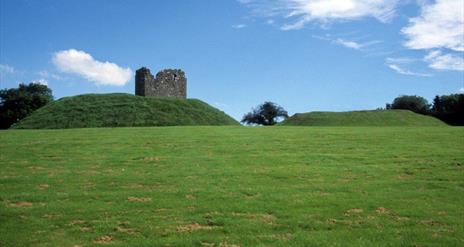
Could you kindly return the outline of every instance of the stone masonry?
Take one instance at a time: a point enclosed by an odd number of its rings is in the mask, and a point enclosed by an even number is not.
[[[168,97],[181,98],[185,99],[187,97],[186,93],[187,85],[187,79],[184,72],[179,69],[169,69],[163,70],[157,73],[155,78],[151,73],[149,69],[145,67],[143,67],[136,71],[135,82],[135,94],[141,96]]]

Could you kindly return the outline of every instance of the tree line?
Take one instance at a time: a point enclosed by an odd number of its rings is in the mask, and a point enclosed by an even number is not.
[[[425,98],[416,95],[410,96],[406,95],[400,96],[394,99],[392,103],[386,103],[386,109],[401,109],[410,110],[417,113],[427,115],[433,116],[451,125],[464,125],[464,94],[451,94],[449,95],[435,96],[431,105]]]

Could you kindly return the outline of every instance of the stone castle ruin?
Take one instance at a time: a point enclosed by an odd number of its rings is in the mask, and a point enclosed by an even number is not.
[[[187,79],[184,72],[179,69],[166,69],[161,71],[156,74],[156,77],[153,76],[148,68],[142,67],[136,71],[135,80],[135,94],[141,96],[168,97],[180,98],[184,99],[188,96],[186,94],[187,84]]]

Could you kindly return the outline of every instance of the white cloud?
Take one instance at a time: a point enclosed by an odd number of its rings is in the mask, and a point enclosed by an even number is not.
[[[424,56],[424,61],[429,63],[429,67],[438,70],[449,70],[464,71],[464,0],[437,0],[433,3],[427,2],[423,2],[420,16],[410,19],[408,26],[402,29],[402,33],[406,36],[407,40],[404,45],[408,48],[413,49],[419,49],[428,50],[428,55]],[[442,50],[450,50],[455,52],[443,54]]]
[[[247,25],[245,24],[235,24],[237,25],[232,25],[232,28],[237,29],[241,29],[247,27]]]
[[[83,77],[89,81],[95,82],[98,85],[105,85],[122,86],[131,80],[133,74],[130,68],[122,68],[115,64],[107,61],[103,62],[96,60],[89,54],[83,51],[79,51],[74,49],[60,51],[55,53],[52,60],[56,67],[61,71],[76,74]]]
[[[340,45],[345,47],[348,48],[358,50],[366,50],[363,48],[366,48],[375,44],[381,43],[383,41],[377,41],[377,40],[366,42],[361,43],[356,41],[348,40],[340,38],[332,38],[330,35],[322,36],[313,35],[312,37],[318,39],[328,41],[334,44]]]
[[[0,64],[0,74],[11,74],[15,72],[15,69],[12,67],[6,64]]]
[[[415,72],[405,68],[404,67],[409,64],[417,61],[419,60],[411,58],[405,57],[401,57],[397,58],[387,58],[386,61],[386,65],[391,69],[400,74],[405,75],[415,76],[424,77],[428,77],[432,76],[431,74]]]
[[[402,29],[402,33],[409,39],[406,41],[405,46],[412,49],[423,49],[446,48],[456,51],[464,51],[464,0],[438,0],[434,3],[430,4],[424,4],[420,16],[410,19],[408,26]]]
[[[362,48],[363,46],[362,44],[352,41],[348,41],[340,38],[333,41],[333,42],[340,45],[345,46],[345,47],[354,49],[358,50]]]
[[[341,21],[354,20],[366,17],[372,17],[377,19],[382,22],[388,22],[394,16],[396,6],[399,0],[291,0],[269,1],[261,0],[249,1],[238,0],[243,4],[250,6],[254,9],[254,12],[262,15],[273,16],[280,16],[291,21],[285,24],[280,28],[283,30],[289,30],[300,29],[310,22],[318,22],[325,23],[333,21]]]
[[[426,56],[425,56],[424,60],[429,63],[429,67],[439,70],[451,70],[464,71],[464,58],[462,53],[458,53],[461,55],[449,54],[442,54],[442,52],[437,50],[433,51],[432,51]]]
[[[414,72],[400,67],[399,65],[395,64],[387,64],[388,67],[393,70],[400,74],[405,75],[417,76],[424,77],[428,77],[432,76],[430,74],[420,73]]]
[[[464,87],[463,87],[459,89],[458,92],[459,93],[463,93],[464,95]]]
[[[48,86],[48,82],[47,80],[42,78],[43,79],[40,79],[32,81],[32,83],[34,83]]]

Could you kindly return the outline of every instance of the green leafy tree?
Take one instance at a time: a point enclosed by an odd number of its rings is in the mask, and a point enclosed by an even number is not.
[[[280,119],[284,118],[284,119],[288,117],[288,113],[284,109],[284,108],[272,102],[265,102],[256,108],[255,108],[250,112],[244,115],[243,119],[240,122],[248,124],[267,125],[265,126],[271,125],[275,125]]]
[[[430,110],[430,106],[425,98],[418,96],[412,96],[405,95],[395,98],[394,100],[391,104],[387,104],[386,107],[388,109],[400,109],[409,110],[417,113],[424,114],[428,114]]]
[[[27,84],[20,84],[18,88],[13,88],[0,90],[0,129],[7,129],[13,124],[24,118],[34,111],[52,101],[53,101],[52,91],[45,85],[34,83]]]
[[[432,108],[432,112],[435,113],[439,113],[443,111],[443,104],[440,96],[436,95],[434,98]]]
[[[464,94],[453,94],[449,95],[445,95],[439,96],[437,95],[434,99],[432,109],[432,114],[436,117],[449,124],[456,125],[464,125]]]

